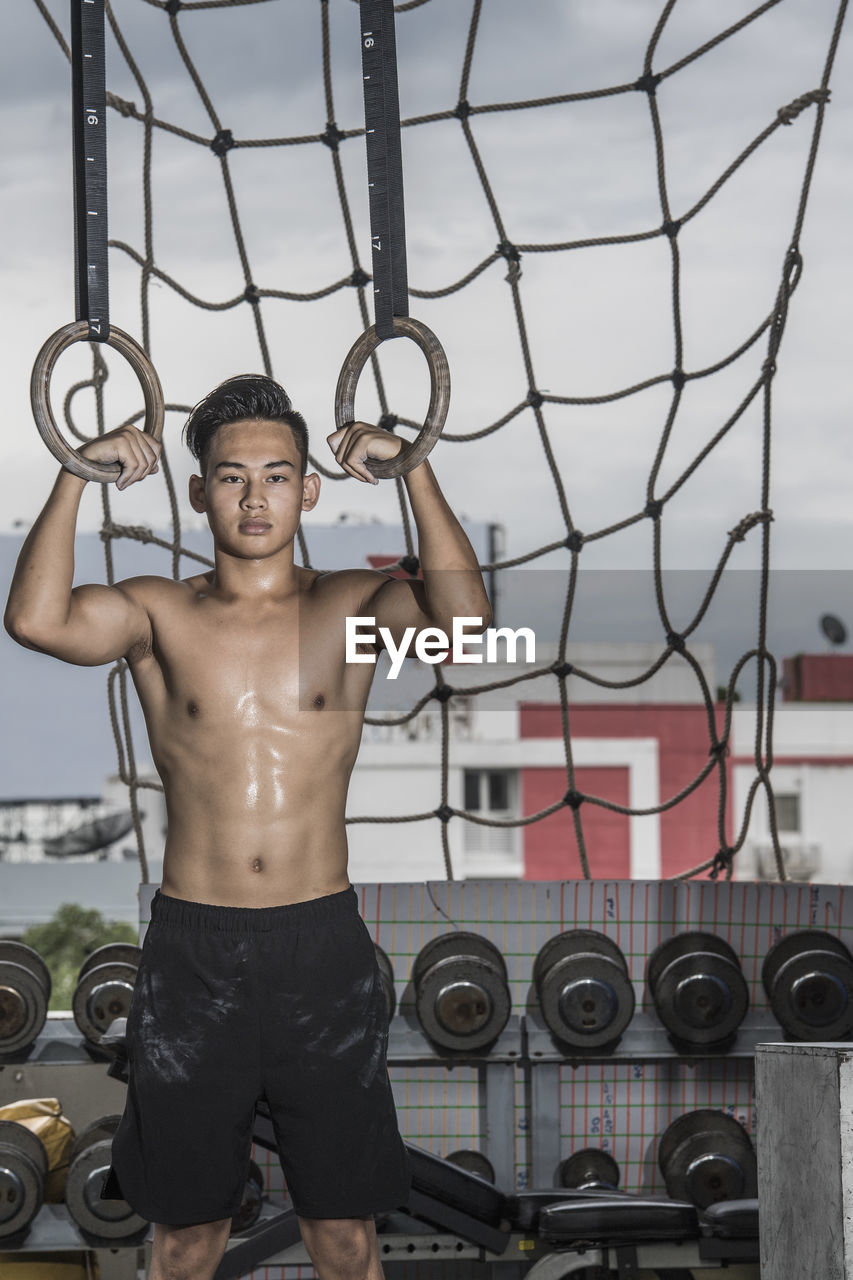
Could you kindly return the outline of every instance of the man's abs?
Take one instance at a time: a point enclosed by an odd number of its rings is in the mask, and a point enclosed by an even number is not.
[[[219,906],[258,907],[282,905],[318,898],[341,891],[349,886],[345,837],[336,839],[333,845],[314,846],[315,832],[302,843],[295,839],[291,829],[278,840],[274,834],[261,847],[248,848],[237,830],[230,845],[219,835],[213,848],[197,843],[193,832],[184,841],[170,829],[166,844],[161,889],[168,896]]]
[[[264,611],[256,617],[195,603],[191,594],[189,604],[172,596],[154,619],[154,648],[130,662],[145,717],[153,759],[165,790],[168,824],[162,888],[169,895],[220,905],[279,905],[334,893],[347,887],[345,816],[347,786],[360,741],[368,683],[363,668],[346,668],[334,640],[337,629],[308,627],[297,628],[290,610]]]
[[[311,743],[292,743],[292,751],[270,753],[263,741],[241,735],[233,742],[223,742],[220,750],[191,749],[186,743],[182,751],[174,741],[164,754],[152,746],[165,792],[168,822],[162,891],[176,897],[219,905],[252,906],[278,905],[331,894],[347,887],[347,850],[344,819],[349,762],[330,767],[330,751],[323,762],[316,756]]]

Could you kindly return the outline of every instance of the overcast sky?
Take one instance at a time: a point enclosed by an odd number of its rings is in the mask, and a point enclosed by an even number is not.
[[[850,321],[853,261],[849,222],[853,199],[853,57],[849,30],[842,34],[804,235],[804,274],[793,300],[774,390],[773,510],[776,567],[846,568],[850,565]],[[0,179],[6,466],[0,472],[0,529],[34,518],[55,470],[36,434],[28,408],[29,371],[43,339],[73,318],[68,66],[33,0],[17,0],[0,56],[5,141]],[[646,230],[661,224],[646,95],[636,92],[589,102],[474,116],[471,123],[510,238],[517,243],[544,243]],[[594,396],[667,371],[673,366],[669,252],[661,238],[635,245],[523,255],[521,291],[537,386],[556,395]],[[818,85],[837,8],[836,0],[784,0],[734,37],[662,83],[658,91],[673,215],[685,213],[782,106]],[[686,369],[698,369],[720,360],[742,342],[772,308],[815,117],[814,107],[774,134],[680,235]],[[661,7],[657,0],[485,0],[468,90],[471,104],[512,101],[630,82],[637,77]],[[220,117],[237,139],[316,133],[325,127],[318,0],[274,0],[232,9],[182,12],[179,27]],[[320,289],[352,270],[328,149],[317,145],[233,150],[229,158],[254,281],[263,288]],[[577,527],[588,532],[639,510],[672,392],[667,384],[604,407],[545,406],[546,423]],[[406,129],[403,137],[410,285],[430,290],[450,284],[492,252],[498,237],[456,120]],[[157,129],[154,141],[154,252],[157,265],[210,302],[232,298],[244,288],[217,160],[209,150]],[[411,300],[411,314],[430,325],[448,350],[455,390],[446,431],[463,434],[489,424],[522,400],[528,389],[502,260],[449,300]],[[453,505],[473,519],[505,524],[509,554],[524,553],[565,533],[532,411],[527,410],[502,431],[477,443],[438,445],[435,462]],[[664,557],[673,569],[715,564],[730,528],[759,505],[761,418],[757,402],[665,510]],[[316,303],[263,302],[275,370],[313,427],[313,452],[323,457],[338,369],[361,328],[353,289]],[[169,402],[192,403],[225,375],[261,367],[250,308],[201,313],[161,283],[152,290],[152,352]],[[403,116],[454,106],[471,7],[467,0],[433,0],[397,18]],[[209,138],[213,128],[177,54],[164,11],[146,0],[116,0],[115,11],[160,117]],[[721,424],[756,377],[765,353],[763,340],[726,373],[688,384],[660,475],[664,490]],[[109,112],[110,236],[142,249],[141,125]],[[330,0],[336,118],[340,128],[362,124],[357,5]],[[680,0],[661,36],[653,66],[666,68],[754,7],[739,0],[699,5]],[[426,376],[417,350],[402,340],[382,347],[392,410],[416,418],[426,408]],[[369,490],[329,480],[314,520],[397,518],[393,484]],[[112,250],[112,321],[139,337],[139,272],[126,254]],[[650,524],[586,547],[587,565],[621,567],[649,564]],[[362,264],[370,268],[363,141],[355,138],[341,148]],[[116,520],[163,525],[168,505],[157,479],[115,500]],[[106,405],[111,424],[138,405],[133,377],[113,357]],[[140,105],[140,93],[112,36],[108,39],[108,86]],[[59,362],[56,401],[89,367],[82,347]],[[178,440],[181,418],[168,415],[167,434],[181,491],[189,468]],[[100,520],[100,494],[91,485],[82,522],[93,529]],[[756,564],[755,537],[738,548],[734,568]],[[365,376],[357,409],[367,417],[376,407]],[[67,32],[67,0],[46,0],[59,25]],[[77,398],[81,425],[89,417],[85,397]]]
[[[774,387],[773,566],[813,574],[777,577],[771,591],[771,644],[781,656],[795,648],[823,648],[814,621],[822,608],[853,622],[848,574],[813,572],[851,569],[850,299],[853,294],[853,48],[849,29],[842,34],[801,247],[805,269],[791,306]],[[73,319],[72,214],[68,65],[33,0],[15,0],[0,49],[4,143],[0,156],[0,262],[5,425],[0,487],[0,533],[22,533],[45,499],[56,469],[30,421],[29,376],[38,348],[53,331]],[[646,96],[634,92],[589,102],[474,115],[472,128],[510,240],[538,244],[650,230],[661,222]],[[556,395],[595,396],[671,370],[674,361],[668,245],[657,238],[647,243],[522,256],[521,295],[537,387]],[[785,104],[818,86],[837,8],[835,0],[783,0],[733,38],[659,85],[671,211],[681,217]],[[686,370],[706,368],[734,350],[772,310],[816,114],[812,107],[773,135],[680,234]],[[507,102],[634,82],[661,8],[658,0],[484,0],[468,95],[472,105]],[[238,139],[319,133],[325,126],[318,0],[274,0],[233,9],[184,11],[178,25],[222,122]],[[253,279],[260,287],[307,291],[326,287],[352,270],[328,149],[315,145],[234,149],[229,158]],[[576,526],[587,533],[640,510],[672,392],[666,384],[603,407],[545,406],[545,422]],[[493,252],[498,236],[456,120],[408,128],[403,135],[410,284],[423,290],[449,286]],[[152,156],[155,264],[205,300],[221,303],[244,290],[218,162],[209,149],[156,129]],[[0,795],[38,793],[49,778],[65,789],[95,789],[113,749],[101,703],[104,672],[78,671],[74,689],[96,700],[101,748],[69,753],[66,719],[76,706],[67,672],[3,638],[3,706],[11,752],[0,777]],[[566,528],[531,410],[478,443],[440,443],[432,456],[449,499],[470,520],[504,524],[507,554],[518,555],[564,536]],[[446,300],[411,299],[411,314],[429,324],[448,350],[454,387],[447,432],[473,432],[506,414],[528,392],[503,260]],[[664,565],[691,571],[688,594],[699,601],[731,527],[760,504],[761,414],[756,403],[664,510]],[[151,291],[151,348],[169,403],[192,404],[223,377],[261,367],[250,308],[201,312],[159,282]],[[263,302],[274,369],[310,422],[315,456],[323,458],[339,368],[361,326],[352,288],[317,303]],[[431,0],[397,19],[403,116],[454,107],[471,8],[470,0]],[[178,56],[165,12],[145,0],[114,0],[122,31],[151,92],[156,116],[209,139],[214,130]],[[767,349],[762,341],[725,373],[688,384],[660,473],[662,493],[726,419],[757,376]],[[141,126],[109,112],[111,237],[143,249]],[[743,0],[679,1],[661,36],[653,67],[665,69],[751,9]],[[351,0],[330,0],[336,121],[342,129],[362,124],[358,10]],[[575,636],[650,640],[658,633],[614,575],[613,598],[579,593]],[[365,487],[327,480],[313,521],[399,519],[394,485]],[[428,389],[422,359],[412,345],[398,340],[380,350],[392,411],[416,419],[425,410]],[[649,568],[651,526],[646,522],[583,549],[585,568]],[[139,272],[128,255],[112,250],[112,322],[140,337]],[[370,269],[363,140],[340,147],[361,263]],[[118,522],[164,526],[169,512],[162,480],[154,478],[112,502]],[[106,401],[109,426],[140,406],[133,376],[112,356]],[[139,106],[143,98],[112,36],[108,38],[108,86]],[[190,466],[179,440],[181,415],[169,414],[166,431],[186,522],[195,520],[182,497]],[[91,367],[82,346],[57,367],[55,404]],[[712,635],[726,680],[733,642],[727,623]],[[101,524],[100,486],[89,486],[82,527]],[[747,603],[732,613],[752,644],[750,588],[755,575],[744,575]],[[757,564],[755,534],[731,558],[733,571]],[[365,376],[357,410],[368,417],[377,407]],[[91,404],[79,395],[74,408],[80,425],[91,430]],[[54,760],[39,727],[46,717],[57,728]],[[66,34],[68,0],[46,0]],[[553,633],[564,599],[555,587],[554,617],[536,624]],[[85,780],[67,770],[70,755],[90,762]],[[561,570],[569,557],[564,553],[534,563]]]

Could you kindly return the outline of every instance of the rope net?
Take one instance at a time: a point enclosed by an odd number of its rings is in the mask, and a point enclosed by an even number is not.
[[[782,0],[767,0],[666,66],[657,55],[677,2],[670,0],[651,18],[646,50],[633,78],[614,85],[508,102],[473,102],[472,80],[485,22],[482,0],[472,0],[463,46],[456,50],[456,93],[441,110],[403,119],[403,154],[418,137],[423,147],[464,147],[491,249],[450,282],[432,289],[410,287],[410,296],[432,302],[505,281],[503,313],[488,312],[489,326],[509,326],[516,336],[521,388],[494,419],[465,432],[445,431],[441,444],[468,445],[509,430],[523,431],[525,466],[531,469],[534,441],[557,509],[557,536],[514,557],[482,566],[493,575],[560,556],[566,572],[556,660],[501,680],[458,688],[438,665],[431,690],[398,716],[367,717],[367,724],[405,725],[435,699],[441,714],[437,804],[423,813],[351,817],[348,822],[432,822],[441,841],[447,877],[454,878],[448,826],[461,820],[486,826],[522,827],[568,809],[584,877],[593,875],[584,830],[584,809],[596,805],[624,815],[664,813],[706,785],[717,788],[717,832],[708,832],[708,856],[680,876],[732,874],[733,859],[745,842],[753,803],[765,792],[778,877],[787,878],[775,818],[771,780],[776,663],[767,643],[771,521],[770,484],[773,385],[790,302],[803,270],[800,242],[846,1],[826,15],[827,47],[820,79],[778,105],[758,133],[720,169],[708,188],[691,202],[673,196],[661,101],[701,60],[766,19]],[[205,10],[242,8],[242,38],[252,38],[253,9],[272,0],[144,0],[162,15],[159,57],[175,57],[184,77],[182,101],[193,103],[204,126],[195,131],[168,119],[155,99],[109,0],[105,8],[112,40],[107,69],[108,106],[138,131],[142,155],[138,240],[110,240],[112,267],[122,260],[138,272],[141,343],[158,364],[157,319],[165,291],[210,314],[238,311],[252,329],[261,368],[292,389],[270,352],[303,344],[294,305],[309,302],[326,307],[339,294],[353,324],[351,298],[362,329],[369,327],[370,275],[362,263],[370,248],[364,213],[364,151],[356,98],[335,73],[338,39],[358,40],[357,9],[345,0],[303,0],[316,22],[326,117],[317,131],[290,136],[245,136],[217,105],[218,79],[204,72]],[[556,241],[521,241],[498,193],[506,183],[491,121],[509,130],[526,112],[568,112],[580,132],[606,99],[622,98],[627,109],[626,130],[650,126],[656,210],[643,227]],[[758,321],[727,353],[697,368],[686,359],[683,233],[775,135],[792,126],[809,132],[804,170],[792,206],[776,284]],[[541,387],[532,312],[541,254],[571,266],[617,248],[625,257],[620,279],[630,281],[632,247],[651,242],[662,247],[654,292],[671,301],[671,362],[626,385],[585,396]],[[708,761],[686,787],[644,811],[583,792],[577,781],[568,677],[605,689],[631,689],[649,680],[677,653],[691,667],[708,724]],[[562,724],[566,792],[551,805],[521,818],[497,819],[450,805],[451,709],[453,703],[545,675],[552,679]],[[647,521],[651,530],[655,606],[660,628],[658,657],[639,677],[612,682],[567,660],[582,555],[590,545]],[[760,451],[754,501],[730,530],[692,618],[678,629],[671,620],[662,559],[664,525],[675,497],[750,411],[760,416]],[[655,388],[661,412],[643,501],[604,525],[581,531],[558,458],[560,405],[590,411],[647,395]],[[247,227],[258,215],[241,193],[237,157],[251,149],[262,149],[271,174],[298,148],[312,157],[303,164],[330,167],[345,246],[346,270],[303,291],[289,286],[299,273],[299,245],[287,242],[286,199],[278,230],[291,258],[264,267],[255,260]],[[198,158],[217,171],[239,265],[240,289],[228,297],[208,299],[161,266],[160,246],[175,215],[165,207],[155,215],[159,159],[174,166],[176,138],[185,146],[189,185]],[[747,539],[757,544],[758,574],[754,643],[732,668],[722,702],[722,729],[714,696],[690,642],[711,606],[733,551]],[[747,370],[747,384],[668,481],[664,465],[684,418],[690,387],[735,366]],[[757,707],[753,753],[755,769],[739,828],[730,838],[726,831],[730,739],[737,686],[747,669],[754,673]],[[107,582],[114,582],[113,542],[124,537],[170,549],[174,577],[180,577],[183,557],[207,566],[213,562],[184,545],[173,471],[165,448],[160,464],[173,526],[170,539],[114,520],[109,485],[101,486]],[[129,790],[143,880],[149,877],[139,806],[139,789],[156,785],[137,772],[124,662],[108,673],[108,699],[120,775]],[[92,373],[69,389],[64,406],[67,431],[82,440],[71,411],[80,392],[93,392],[99,433],[105,430],[104,387],[108,371],[98,344],[92,344]],[[420,429],[417,419],[393,412],[384,374],[387,344],[371,358],[379,422],[388,429]],[[416,546],[404,485],[395,481],[404,541],[399,563],[406,572],[417,572]],[[439,0],[411,0],[396,6],[399,45],[405,50],[406,28],[434,6],[440,22]],[[134,99],[109,91],[117,61],[136,87]],[[69,47],[45,0],[33,0],[66,57]],[[347,127],[336,122],[335,91],[353,108]],[[167,421],[181,421],[192,405],[167,402]],[[312,466],[330,482],[345,479],[313,456]],[[583,320],[584,297],[569,297],[560,303]],[[281,118],[288,110],[287,69],[280,76]],[[311,568],[309,536],[299,532],[302,563]],[[402,51],[400,85],[405,110],[407,65]],[[212,374],[209,385],[241,368]],[[288,334],[286,344],[270,338],[275,330]],[[341,260],[340,243],[328,259]]]

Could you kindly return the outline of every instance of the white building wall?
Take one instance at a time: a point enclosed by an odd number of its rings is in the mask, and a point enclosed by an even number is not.
[[[775,756],[853,756],[853,703],[793,703],[777,702],[774,715],[773,737]],[[732,754],[737,757],[751,756],[754,748],[756,714],[754,706],[747,704],[735,704],[732,723]]]
[[[355,769],[351,783],[347,810],[349,816],[386,816],[433,811],[439,804],[439,773],[430,750],[422,743],[399,742],[391,746],[380,744],[362,746],[368,758]],[[378,883],[445,878],[439,821],[431,818],[417,823],[350,823],[347,830],[350,859],[349,874],[353,882]]]
[[[773,786],[778,794],[800,794],[801,829],[797,837],[785,832],[783,842],[796,858],[802,853],[818,860],[810,878],[827,882],[853,882],[853,765],[844,762],[853,758],[853,704],[778,704],[775,712]],[[433,702],[405,728],[367,727],[351,788],[349,814],[433,811],[439,804],[440,711]],[[452,736],[449,804],[462,808],[462,776],[464,768],[521,768],[563,764],[561,739],[519,740],[519,701],[556,701],[555,679],[545,676],[471,699],[455,709]],[[387,827],[349,826],[354,879],[397,879],[444,874],[437,820]],[[657,804],[657,744],[651,740],[574,740],[577,764],[620,764],[629,768],[632,807],[649,808]],[[739,703],[733,711],[731,756],[735,829],[740,830],[749,789],[757,776],[752,762],[756,717],[754,706]],[[613,679],[624,679],[645,668],[654,646],[601,646],[575,646],[571,659]],[[759,851],[771,842],[766,797],[760,788],[753,804],[747,840],[736,861],[736,877],[748,880],[767,873],[759,865]],[[660,872],[659,819],[639,816],[631,822],[631,868],[634,877],[655,878]],[[666,703],[696,700],[677,664],[658,674],[648,700]],[[448,831],[456,875],[495,874],[465,852],[464,821],[453,818]],[[445,667],[446,681],[456,687],[483,682],[483,667]],[[516,833],[515,862],[520,874],[523,833]],[[489,679],[502,680],[513,668],[488,668]],[[702,654],[707,677],[714,677],[711,656]]]
[[[519,771],[526,767],[560,767],[566,762],[562,738],[520,739],[519,702],[557,703],[558,683],[551,672],[495,690],[450,702],[451,744],[448,802],[453,808],[464,808],[463,777],[465,769],[505,769]],[[432,812],[440,805],[440,706],[432,699],[413,720],[402,726],[366,725],[350,788],[347,812],[349,817]],[[433,817],[417,823],[349,824],[350,873],[353,880],[382,882],[445,877],[439,821]],[[650,808],[659,804],[658,747],[654,739],[573,739],[575,764],[627,767],[631,807]],[[695,674],[677,654],[651,680],[634,688],[609,690],[570,675],[569,696],[574,702],[633,703],[648,701],[669,704],[695,703],[700,697]],[[628,681],[642,675],[659,658],[659,646],[652,644],[582,644],[568,646],[568,661],[609,681]],[[515,828],[506,850],[498,855],[466,850],[466,821],[452,817],[447,830],[456,878],[523,875],[523,830]],[[460,664],[443,666],[444,679],[456,689],[503,681],[536,667],[548,667],[556,658],[555,648],[539,645],[534,664]],[[385,707],[408,708],[430,687],[432,676],[419,664],[411,660],[396,681],[385,680],[386,666],[380,665],[374,684],[374,700]],[[660,875],[660,823],[658,814],[631,818],[631,872],[634,877],[653,879]],[[696,645],[694,651],[711,688],[714,681],[714,657],[711,645]]]
[[[780,833],[780,844],[788,848],[795,864],[790,868],[792,877],[804,878],[811,864],[810,879],[826,883],[853,883],[853,763],[853,704],[784,704],[776,707],[773,726],[774,762],[770,776],[774,793],[800,795],[800,834]],[[757,774],[752,760],[756,722],[754,706],[735,706],[733,721],[732,755],[738,762],[733,767],[733,803],[736,831],[741,830],[748,794]],[[762,876],[761,854],[770,843],[768,804],[763,788],[759,788],[753,804],[746,843],[737,857],[735,868],[738,879],[750,879]]]
[[[349,817],[434,813],[440,802],[440,766],[437,740],[364,742],[353,777],[347,813]],[[393,882],[445,877],[439,819],[433,817],[417,822],[378,824],[349,823],[350,878],[364,882]],[[505,741],[455,741],[448,776],[448,804],[454,808],[464,808],[463,779],[465,769],[495,769],[520,771],[526,768],[560,767],[566,762],[562,738],[517,739]],[[629,774],[629,801],[632,807],[648,809],[659,804],[659,767],[657,742],[652,739],[577,739],[573,741],[575,764],[580,767],[596,765],[627,767]],[[516,827],[506,855],[490,856],[466,851],[466,820],[454,816],[449,823],[448,832],[455,879],[523,874],[523,831]],[[646,815],[631,818],[631,877],[654,879],[660,875],[660,815]]]

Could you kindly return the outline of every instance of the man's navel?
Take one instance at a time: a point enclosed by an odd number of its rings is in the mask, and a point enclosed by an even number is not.
[[[318,693],[313,700],[314,709],[321,710],[325,707],[325,698],[322,693]]]
[[[252,871],[258,873],[262,872],[263,868],[262,860],[257,857],[252,861],[251,867]]]

